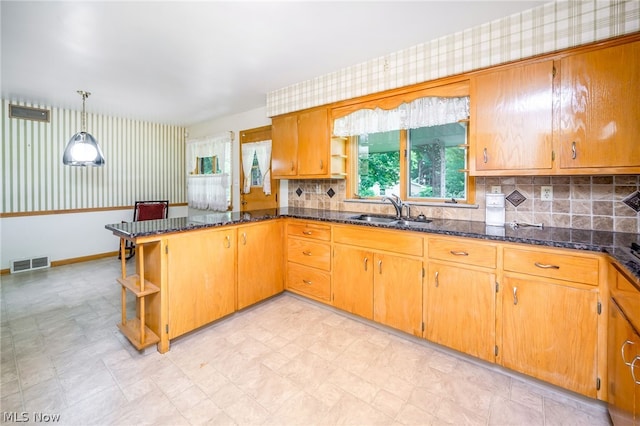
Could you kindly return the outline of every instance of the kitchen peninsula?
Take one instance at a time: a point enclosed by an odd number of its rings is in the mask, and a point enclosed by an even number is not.
[[[632,242],[640,243],[637,234],[556,228],[503,228],[500,233],[481,222],[436,219],[408,224],[362,222],[359,213],[296,208],[283,208],[245,213],[234,212],[106,225],[114,235],[144,248],[136,254],[136,274],[128,277],[124,260],[121,282],[134,283],[122,291],[132,290],[138,297],[136,319],[123,321],[132,323],[133,336],[126,336],[140,349],[158,342],[158,351],[168,352],[170,340],[286,290],[396,329],[595,398],[606,399],[606,387],[597,385],[606,377],[606,313],[608,294],[607,282],[613,267],[623,272],[640,289],[640,266],[627,248]],[[552,338],[561,354],[531,351],[531,339],[544,346]],[[156,292],[140,289],[141,278],[157,288]],[[446,301],[469,299],[469,303],[450,303]]]

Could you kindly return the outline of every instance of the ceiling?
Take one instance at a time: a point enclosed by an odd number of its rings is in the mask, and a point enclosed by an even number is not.
[[[266,93],[279,89],[543,4],[545,1],[266,1],[135,2],[87,1],[62,2],[2,1],[0,5],[1,21],[1,94],[4,99],[70,109],[81,109],[81,98],[75,91],[83,89],[92,93],[87,102],[87,112],[185,126],[266,106]]]

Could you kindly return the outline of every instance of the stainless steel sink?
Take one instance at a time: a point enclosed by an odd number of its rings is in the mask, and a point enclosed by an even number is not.
[[[397,221],[397,218],[392,216],[380,216],[364,214],[359,216],[350,217],[350,219],[355,220],[372,223],[388,224]]]
[[[432,221],[428,219],[422,220],[403,219],[399,219],[393,216],[386,216],[363,214],[356,216],[351,217],[348,219],[355,220],[369,223],[386,224],[400,226],[422,226]]]

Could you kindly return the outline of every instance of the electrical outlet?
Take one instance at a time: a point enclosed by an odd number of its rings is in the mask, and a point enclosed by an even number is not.
[[[553,187],[551,186],[541,186],[541,197],[540,195],[541,200],[546,201],[552,201],[553,199]]]
[[[493,186],[491,186],[491,193],[496,194],[501,193],[501,186],[497,185]]]

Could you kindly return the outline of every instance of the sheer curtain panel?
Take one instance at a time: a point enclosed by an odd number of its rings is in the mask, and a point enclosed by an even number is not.
[[[198,209],[226,211],[230,207],[231,183],[231,143],[233,139],[233,132],[224,132],[218,135],[200,139],[187,141],[186,146],[187,193],[189,206]]]
[[[244,181],[243,191],[245,194],[250,192],[251,184],[251,175],[254,155],[256,156],[262,178],[263,186],[263,192],[267,195],[271,195],[271,179],[270,175],[272,143],[270,139],[265,141],[262,141],[242,144],[242,158]]]

